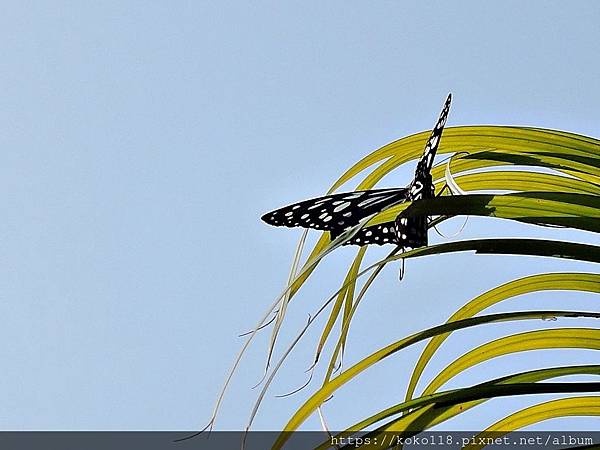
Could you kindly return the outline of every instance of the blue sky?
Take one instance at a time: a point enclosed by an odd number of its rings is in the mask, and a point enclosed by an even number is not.
[[[432,127],[447,92],[455,96],[448,125],[475,124],[535,125],[598,136],[600,5],[596,1],[464,2],[280,2],[54,2],[6,2],[0,19],[1,57],[0,158],[0,287],[1,429],[194,429],[206,423],[224,376],[242,342],[236,335],[250,328],[283,287],[299,230],[269,228],[258,219],[267,210],[324,192],[343,170],[369,152],[397,138]],[[522,258],[457,255],[414,260],[401,284],[397,280],[397,267],[388,267],[361,308],[349,336],[348,363],[400,337],[441,322],[473,296],[512,278],[549,270],[598,270],[593,265]],[[326,412],[334,429],[403,398],[403,386],[418,352],[411,350],[365,375],[335,398]],[[317,336],[316,327],[282,372],[257,416],[256,429],[280,428],[309,391],[287,399],[272,398],[303,384]],[[264,366],[266,335],[251,349],[225,400],[217,429],[239,429],[245,425]],[[343,248],[325,262],[306,290],[293,301],[281,342],[288,341],[317,306],[334,291],[353,250]],[[552,236],[586,242],[593,236],[516,225],[501,221],[471,220],[462,236]],[[590,362],[591,352],[556,352],[549,355],[505,359],[469,373],[463,384],[483,380],[488,370],[517,371],[537,364]],[[554,293],[513,300],[499,309],[558,308],[593,309],[594,297]],[[428,374],[491,335],[531,328],[523,324],[459,334]],[[493,422],[514,407],[542,400],[501,400],[456,423],[472,429]],[[563,424],[597,429],[598,419],[577,419]],[[382,393],[380,385],[397,375],[397,390]],[[389,182],[408,183],[410,167]],[[457,221],[442,228],[450,234],[461,225]],[[305,426],[319,427],[312,418]]]

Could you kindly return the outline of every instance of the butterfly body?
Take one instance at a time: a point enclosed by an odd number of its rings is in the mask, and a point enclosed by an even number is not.
[[[436,125],[432,131],[415,171],[415,177],[406,188],[375,189],[334,194],[302,201],[270,212],[262,216],[262,220],[271,225],[278,226],[311,228],[330,232],[332,240],[364,219],[383,211],[395,205],[410,201],[416,201],[434,196],[434,188],[431,175],[431,169],[435,155],[448,114],[451,100],[449,95]],[[395,244],[407,248],[416,248],[427,244],[427,217],[398,217],[393,221],[362,228],[355,233],[344,245]]]

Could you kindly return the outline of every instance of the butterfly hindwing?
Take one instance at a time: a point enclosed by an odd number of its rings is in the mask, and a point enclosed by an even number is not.
[[[428,234],[427,217],[398,217],[394,223],[398,241],[401,246],[405,248],[416,248],[428,245]]]
[[[342,245],[356,245],[360,246],[373,244],[377,245],[392,244],[399,244],[394,221],[367,227],[361,229]],[[336,238],[332,233],[332,239]]]
[[[425,217],[409,218],[400,217],[393,221],[362,228],[347,241],[342,245],[356,245],[360,246],[367,245],[377,245],[394,244],[406,248],[416,248],[427,245],[427,221]],[[332,232],[331,239],[334,239],[340,234]]]
[[[262,220],[271,225],[278,226],[311,228],[326,231],[331,231],[338,235],[345,230],[358,224],[361,220],[390,206],[406,201],[408,191],[404,188],[396,188],[394,189],[379,189],[336,194],[312,199],[290,205],[268,213],[262,216]]]

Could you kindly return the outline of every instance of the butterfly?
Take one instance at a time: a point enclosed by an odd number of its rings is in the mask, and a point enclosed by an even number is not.
[[[451,94],[449,94],[436,124],[427,142],[422,155],[417,164],[414,178],[407,187],[399,188],[376,189],[334,194],[302,201],[264,214],[261,219],[268,224],[275,226],[298,227],[329,231],[332,240],[351,228],[357,225],[364,219],[400,203],[434,197],[434,188],[431,175],[433,162],[449,112],[451,101]],[[427,217],[398,217],[393,221],[362,228],[342,245],[376,245],[393,244],[406,248],[415,248],[427,245]]]

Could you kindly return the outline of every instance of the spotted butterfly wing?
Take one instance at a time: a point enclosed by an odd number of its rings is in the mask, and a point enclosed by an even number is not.
[[[415,177],[408,187],[409,191],[409,201],[415,201],[424,198],[430,198],[434,196],[434,189],[431,174],[431,170],[433,163],[441,138],[442,134],[449,112],[451,101],[451,94],[449,94],[435,126],[432,131],[430,136],[426,144],[423,154],[417,164],[415,171]]]
[[[423,184],[431,184],[431,174],[430,174],[433,163],[441,138],[444,127],[448,117],[452,97],[450,93],[447,98],[437,121],[426,144],[423,154],[417,164],[415,171],[415,177],[411,185],[411,187],[420,182]]]
[[[396,188],[394,189],[378,189],[336,194],[312,199],[293,204],[268,213],[262,216],[262,220],[271,225],[278,226],[311,228],[331,232],[333,239],[347,229],[356,225],[365,218],[382,211],[388,207],[406,201],[408,192],[406,188]]]
[[[361,246],[366,245],[370,245],[401,244],[401,242],[398,238],[395,222],[387,222],[380,224],[362,228],[347,241],[342,244],[345,245],[357,245]]]

